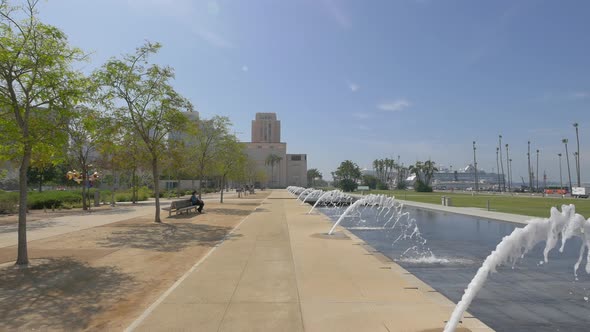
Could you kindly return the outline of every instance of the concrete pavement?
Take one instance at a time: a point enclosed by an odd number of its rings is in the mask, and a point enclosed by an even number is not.
[[[341,228],[336,236],[325,236],[332,223],[322,215],[307,215],[310,206],[303,206],[284,190],[275,191],[220,244],[201,260],[130,326],[128,330],[147,331],[180,330],[221,331],[440,331],[454,307],[453,303],[384,256],[379,254],[352,234]],[[473,331],[490,331],[489,327],[467,314],[460,328]]]

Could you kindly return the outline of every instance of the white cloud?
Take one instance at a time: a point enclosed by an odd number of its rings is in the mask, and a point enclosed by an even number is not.
[[[350,81],[347,82],[349,89],[353,92],[355,92],[360,88],[359,85]]]
[[[248,72],[249,69],[248,66],[245,65],[241,67],[242,71],[247,72]]]
[[[377,108],[384,111],[389,111],[394,112],[401,111],[411,106],[412,104],[408,101],[405,99],[397,99],[397,100],[386,102],[381,103],[377,105]]]

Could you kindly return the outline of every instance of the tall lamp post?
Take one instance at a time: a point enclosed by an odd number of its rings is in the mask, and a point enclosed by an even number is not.
[[[579,140],[578,123],[574,123],[573,125],[575,129],[576,133],[577,148],[576,161],[577,181],[577,186],[579,187],[581,186],[580,171],[580,155]]]
[[[560,180],[560,188],[563,189],[562,171],[562,164],[561,160],[562,154],[560,153],[558,153],[559,160],[559,164]]]
[[[512,159],[509,159],[509,183],[512,183],[512,178],[513,174],[512,169]]]
[[[478,192],[478,176],[477,171],[476,152],[476,145],[475,147],[476,142],[474,141],[473,141],[473,145],[474,163],[474,172],[475,170],[474,177],[474,183],[475,191]]]
[[[536,151],[537,160],[536,161],[536,191],[540,190],[539,189],[539,154],[540,150],[538,148]]]
[[[529,167],[527,171],[529,172],[529,188],[532,192],[533,188],[533,183],[532,170],[533,170],[531,167],[531,141],[527,141],[528,145],[529,146],[526,154],[529,161]]]
[[[507,165],[508,181],[508,191],[511,191],[511,174],[510,165],[509,160],[510,162],[509,155],[509,144],[505,144],[506,150]]]
[[[502,191],[506,191],[506,186],[504,169],[503,164],[502,151],[501,146],[502,148],[502,135],[499,135],[499,154],[501,171],[502,178],[501,176],[502,187]]]
[[[497,175],[498,187],[498,191],[501,191],[501,187],[500,172],[499,157],[499,153],[500,149],[498,146],[496,149],[497,168]]]
[[[569,159],[569,154],[567,145],[568,141],[568,139],[564,138],[563,140],[562,138],[562,143],[564,143],[566,152],[566,159],[568,171],[569,186],[568,190],[571,195],[572,186]]]

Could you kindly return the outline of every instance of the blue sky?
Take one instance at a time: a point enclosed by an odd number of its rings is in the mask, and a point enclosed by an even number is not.
[[[489,171],[496,167],[496,149],[499,133],[510,147],[515,182],[526,176],[526,141],[531,140],[533,151],[540,149],[540,174],[545,170],[550,179],[559,181],[558,152],[565,153],[561,138],[570,138],[570,153],[575,149],[574,121],[580,124],[582,179],[590,183],[590,1],[527,1],[357,0],[238,1],[140,0],[53,0],[42,2],[39,9],[43,20],[57,26],[68,34],[71,44],[93,54],[83,70],[90,72],[111,57],[131,52],[146,40],[162,42],[163,48],[154,61],[174,67],[176,71],[175,87],[194,104],[202,116],[225,115],[231,119],[238,138],[250,141],[250,126],[256,112],[276,112],[282,124],[282,140],[288,143],[288,153],[308,153],[308,168],[318,168],[326,177],[348,158],[363,167],[369,167],[374,159],[400,156],[405,165],[430,158],[440,164],[457,168],[473,162],[472,141],[477,141],[478,165]],[[574,175],[573,156],[569,158]],[[564,180],[567,175],[563,157]]]

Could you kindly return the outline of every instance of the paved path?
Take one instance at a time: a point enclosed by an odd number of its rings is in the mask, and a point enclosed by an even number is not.
[[[388,259],[377,253],[352,234],[340,228],[338,235],[329,237],[325,235],[332,223],[323,215],[307,215],[310,206],[300,204],[285,191],[274,191],[256,210],[243,221],[226,240],[200,261],[128,328],[128,330],[147,331],[187,330],[212,331],[440,331],[454,307],[453,303]],[[488,331],[491,329],[468,314],[463,326],[473,331]]]
[[[461,214],[484,218],[510,222],[520,224],[527,224],[530,219],[538,219],[539,217],[526,216],[493,211],[487,211],[487,210],[478,208],[446,206],[440,205],[395,199],[398,201],[410,206],[420,207],[421,208],[442,211]]]

